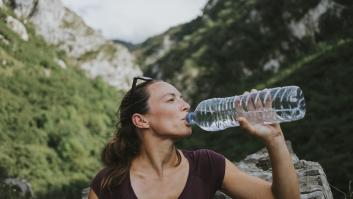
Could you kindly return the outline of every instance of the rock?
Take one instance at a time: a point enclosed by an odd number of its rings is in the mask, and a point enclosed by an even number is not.
[[[60,59],[55,58],[57,59],[54,60],[55,62],[56,63],[63,69],[66,69],[67,67],[64,61]]]
[[[31,22],[35,25],[36,29],[45,39],[45,40],[51,44],[58,45],[62,49],[66,51],[71,57],[78,58],[87,52],[96,50],[100,47],[106,42],[102,35],[99,34],[91,28],[86,25],[81,18],[69,10],[65,8],[60,0],[38,0],[38,1],[31,17],[30,18]],[[16,3],[20,0],[15,0]]]
[[[156,52],[146,58],[146,60],[144,60],[144,64],[146,65],[150,65],[153,64],[159,59],[168,53],[168,52],[173,46],[175,42],[176,41],[171,40],[170,35],[166,34],[161,36],[164,38],[162,39],[163,41],[161,45]]]
[[[4,36],[0,34],[0,42],[1,42],[7,46],[11,43],[4,37]]]
[[[44,76],[48,78],[51,76],[51,70],[46,68],[44,68],[43,71]]]
[[[104,79],[111,85],[118,88],[122,89],[127,90],[131,87],[132,79],[131,77],[141,75],[142,73],[138,67],[134,63],[134,58],[131,53],[127,49],[127,48],[111,44],[107,44],[110,45],[109,52],[103,50],[99,51],[97,56],[94,57],[94,59],[90,59],[82,62],[81,67],[87,71],[89,71],[89,75],[93,78],[100,76]]]
[[[82,196],[81,198],[83,199],[87,199],[88,197],[88,196],[90,189],[88,186],[87,188],[83,189],[82,193],[81,197]]]
[[[1,185],[1,192],[2,196],[6,197],[7,196],[11,196],[11,198],[26,199],[32,198],[33,196],[33,192],[31,186],[27,181],[23,179],[13,178],[7,178]]]
[[[302,160],[300,160],[292,150],[291,143],[287,140],[287,145],[289,150],[291,154],[292,160],[298,175],[301,195],[301,199],[334,199],[326,176],[322,168],[319,163]],[[236,164],[241,170],[253,176],[255,176],[271,182],[272,180],[272,171],[268,153],[265,148],[257,152],[248,156],[243,160]],[[214,199],[231,199],[230,197],[223,193],[218,190],[215,195]],[[82,191],[82,199],[87,199],[89,188],[87,188]]]
[[[14,1],[14,7],[15,7],[14,11],[17,17],[19,18],[23,17],[24,18],[29,17],[33,12],[35,7],[38,2],[38,0],[18,0]]]
[[[18,34],[22,40],[27,41],[28,41],[29,37],[27,31],[25,27],[20,21],[15,18],[11,16],[7,16],[6,19],[6,23],[7,25],[10,29]]]
[[[271,59],[269,60],[265,63],[263,67],[264,71],[272,71],[276,73],[278,70],[280,66],[280,60],[276,59]]]
[[[301,195],[301,199],[334,199],[326,176],[322,168],[319,163],[302,160],[300,160],[293,151],[290,142],[287,141],[287,145],[292,157],[292,160],[298,175]],[[272,181],[272,171],[270,162],[267,150],[265,148],[257,152],[248,156],[243,160],[236,164],[241,170],[251,175],[256,176],[263,179],[267,181]],[[220,196],[218,196],[218,198],[223,198]],[[222,193],[217,193],[219,195]]]
[[[230,199],[230,197],[220,191],[217,191],[214,197],[214,199]]]
[[[320,32],[319,28],[320,18],[323,14],[327,13],[328,10],[338,9],[340,7],[338,4],[331,0],[321,0],[316,7],[308,11],[306,15],[299,20],[297,21],[292,20],[288,26],[289,29],[296,38],[301,39],[306,36],[314,37],[315,33],[316,33]]]

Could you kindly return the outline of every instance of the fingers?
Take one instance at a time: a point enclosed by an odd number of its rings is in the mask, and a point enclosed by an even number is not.
[[[264,97],[263,102],[264,100],[264,106],[267,108],[271,109],[272,107],[272,100],[271,93],[267,90],[269,89],[266,89],[262,92],[264,92]]]
[[[251,93],[251,99],[253,103],[253,105],[256,110],[258,109],[262,109],[263,107],[263,105],[261,101],[259,93],[256,92],[259,92],[255,89],[252,89],[251,91],[252,95]]]
[[[262,121],[262,114],[261,110],[263,110],[264,106],[261,99],[260,100],[260,96],[257,90],[255,89],[251,89],[251,90],[249,93],[248,91],[244,92],[243,96],[241,100],[242,103],[240,104],[243,106],[244,114],[241,116],[244,116],[249,119],[250,117],[252,123],[257,123]]]
[[[245,105],[248,109],[249,111],[258,109],[263,108],[263,105],[259,96],[257,93],[258,91],[255,89],[251,89],[251,90],[250,94],[248,91],[244,92],[243,96],[244,95],[248,95],[247,96],[245,99]]]
[[[244,110],[241,105],[240,97],[237,96],[235,99],[234,104],[235,110],[236,108],[236,113],[235,118],[242,116],[243,116]]]
[[[241,97],[241,99],[240,104],[242,108],[244,111],[245,112],[249,111],[248,110],[248,106],[249,108],[248,103],[248,99],[249,95],[248,94],[250,93],[247,91],[245,92],[244,92],[242,96],[246,96],[248,97]]]

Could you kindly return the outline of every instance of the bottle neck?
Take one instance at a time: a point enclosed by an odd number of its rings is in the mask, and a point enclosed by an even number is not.
[[[187,123],[192,124],[190,125],[195,124],[195,113],[193,112],[189,112],[186,117],[186,119]]]

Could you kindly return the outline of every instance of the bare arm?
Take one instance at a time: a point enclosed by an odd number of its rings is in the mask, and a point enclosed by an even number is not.
[[[300,197],[298,179],[288,150],[285,141],[283,134],[279,125],[278,124],[266,125],[252,125],[244,118],[239,118],[240,125],[249,133],[254,135],[262,139],[266,145],[271,160],[273,180],[272,184],[256,177],[251,176],[241,171],[233,164],[227,160],[226,165],[225,175],[223,183],[223,191],[234,198],[251,199],[299,199]]]
[[[269,153],[272,165],[272,178],[273,176],[272,190],[276,197],[277,198],[288,198],[299,199],[300,197],[299,185],[297,175],[292,162],[291,157],[288,151],[283,135],[282,135],[265,144],[267,148]]]
[[[285,143],[284,136],[279,124],[251,124],[243,117],[238,117],[237,119],[241,127],[248,133],[258,138],[264,142],[269,153],[272,167],[272,178],[273,176],[272,184],[258,178],[250,176],[240,171],[237,167],[227,160],[224,180],[223,183],[223,190],[231,196],[235,198],[250,199],[295,199],[299,199],[300,197],[299,186],[297,176],[289,152]],[[265,106],[255,100],[254,101],[251,108],[249,105],[249,110],[260,110],[263,108],[271,108],[272,101],[266,102]],[[241,106],[236,102],[235,106],[240,110]],[[253,92],[257,90],[252,90]]]
[[[271,190],[271,183],[268,182],[256,177],[248,175],[237,168],[233,163],[226,159],[226,167],[225,174],[222,187],[222,191],[224,192],[232,198],[245,199],[264,199],[275,198]]]

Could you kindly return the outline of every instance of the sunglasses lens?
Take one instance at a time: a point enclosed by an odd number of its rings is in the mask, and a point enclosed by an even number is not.
[[[137,85],[138,80],[148,81],[152,81],[153,79],[149,77],[145,77],[137,76],[139,77],[134,77],[132,87],[133,90],[138,84]]]

